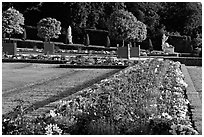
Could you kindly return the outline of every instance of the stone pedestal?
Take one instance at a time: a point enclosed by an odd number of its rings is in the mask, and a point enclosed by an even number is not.
[[[132,57],[139,57],[140,55],[140,46],[136,47],[130,47],[129,45],[126,47],[118,47],[118,48],[117,52],[118,58],[125,58],[130,59]]]
[[[130,49],[129,45],[126,47],[118,47],[117,54],[119,59],[120,58],[125,58],[129,59],[130,57]]]
[[[44,53],[45,54],[54,54],[54,43],[52,43],[44,42],[44,51],[43,49]]]
[[[9,55],[16,55],[17,53],[17,43],[2,43],[3,51],[5,53]]]
[[[165,47],[163,50],[165,53],[174,54],[174,47]]]
[[[68,36],[68,42],[69,44],[73,44],[72,40],[72,36]]]
[[[130,50],[130,57],[140,57],[140,45],[137,47],[131,47]]]

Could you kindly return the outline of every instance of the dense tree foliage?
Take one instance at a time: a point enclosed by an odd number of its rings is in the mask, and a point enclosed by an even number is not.
[[[22,34],[24,30],[23,27],[24,23],[24,19],[23,14],[22,14],[17,10],[13,8],[9,8],[9,9],[3,12],[2,17],[2,33],[5,34],[5,33],[9,35],[9,37],[13,34],[17,33],[18,34]]]
[[[49,18],[44,18],[39,21],[37,25],[38,33],[37,35],[41,38],[45,39],[45,41],[50,41],[51,38],[58,38],[61,33],[60,30],[61,32],[61,22],[56,20],[56,19],[48,17]]]
[[[153,2],[138,2],[132,3],[132,2],[130,3],[126,3],[128,11],[132,12],[136,17],[139,20],[147,25],[148,33],[149,36],[154,36],[156,33],[157,29],[159,25],[160,17],[158,14],[158,11],[162,8],[161,3]]]
[[[165,24],[167,30],[171,32],[176,32],[176,31],[182,34],[189,34],[191,35],[192,30],[198,28],[196,27],[202,26],[202,7],[201,3],[191,2],[175,2],[171,3],[162,3],[163,8],[164,9],[160,11],[160,17],[161,23]]]
[[[202,7],[201,3],[195,2],[2,2],[2,10],[4,11],[12,6],[23,14],[25,18],[25,24],[28,26],[36,26],[37,22],[41,19],[47,17],[55,18],[61,22],[62,27],[64,32],[70,25],[73,29],[73,39],[77,41],[83,41],[83,33],[85,28],[92,28],[108,30],[109,25],[108,22],[111,14],[115,11],[121,10],[125,10],[132,13],[138,20],[144,23],[147,27],[147,31],[148,37],[154,37],[163,31],[164,33],[164,28],[169,32],[176,32],[182,35],[195,35],[199,31],[201,34],[202,18]]]

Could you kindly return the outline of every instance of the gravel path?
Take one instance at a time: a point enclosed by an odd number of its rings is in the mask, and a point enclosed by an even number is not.
[[[45,79],[38,80],[33,83],[33,81],[32,81],[21,87],[5,90],[4,91],[2,95],[2,114],[6,114],[7,113],[17,106],[19,104],[14,100],[22,100],[24,101],[26,106],[30,106],[33,105],[33,107],[31,108],[37,109],[46,105],[52,102],[59,100],[72,94],[95,83],[104,78],[118,71],[119,70],[109,69],[66,69],[66,71],[65,72],[58,75],[51,76]],[[57,69],[61,69],[59,68],[54,68]]]

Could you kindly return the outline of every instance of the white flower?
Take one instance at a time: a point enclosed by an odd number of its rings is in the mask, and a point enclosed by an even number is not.
[[[188,84],[185,82],[184,81],[182,78],[177,77],[176,80],[178,83],[186,88],[187,88]]]
[[[50,124],[45,127],[46,133],[44,134],[48,135],[52,135],[53,133],[52,128],[52,124]]]
[[[62,130],[56,125],[58,124],[54,124],[54,125],[50,123],[50,124],[45,127],[46,133],[44,134],[49,135],[53,135],[54,132],[57,132],[60,136],[62,134]]]
[[[54,110],[50,110],[50,113],[51,117],[55,117],[56,115],[55,111]]]
[[[56,123],[54,126],[53,124],[53,131],[54,131],[58,133],[60,136],[62,133],[62,131],[57,125]]]
[[[163,117],[171,120],[172,118],[168,113],[164,113],[163,111],[162,115]]]
[[[178,114],[179,117],[185,119],[186,117],[186,113],[185,112],[180,110]]]
[[[150,107],[157,107],[157,104],[151,104]]]

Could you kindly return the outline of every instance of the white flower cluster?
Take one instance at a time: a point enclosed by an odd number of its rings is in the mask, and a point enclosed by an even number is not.
[[[45,127],[46,133],[44,134],[49,135],[61,135],[62,134],[62,130],[56,125],[58,124],[51,124],[51,123]]]

